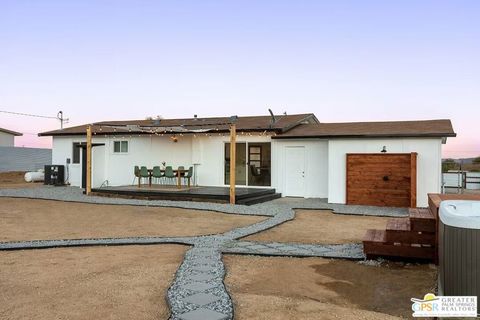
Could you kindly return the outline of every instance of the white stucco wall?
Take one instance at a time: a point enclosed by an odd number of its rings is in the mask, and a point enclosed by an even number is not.
[[[110,185],[116,186],[119,185],[127,185],[132,184],[134,176],[133,170],[135,165],[151,168],[154,166],[161,166],[162,161],[175,168],[182,165],[187,169],[192,163],[192,138],[187,136],[179,137],[178,142],[173,142],[169,137],[163,136],[145,136],[137,137],[120,138],[108,138],[105,148],[106,160],[105,175]],[[125,140],[129,141],[129,148],[128,153],[113,153],[113,145],[115,140]]]
[[[426,207],[428,204],[427,193],[439,193],[441,190],[441,152],[442,140],[438,138],[424,139],[411,138],[407,139],[333,139],[328,142],[329,147],[328,160],[328,199],[330,203],[346,203],[346,153],[379,153],[385,145],[389,153],[404,153],[417,152],[417,207]]]
[[[86,141],[85,137],[79,136],[69,136],[67,137],[54,137],[52,145],[52,164],[59,165],[65,165],[66,167],[65,180],[73,186],[81,186],[81,152],[80,155],[80,163],[76,164],[71,163],[73,156],[73,142],[84,142]],[[97,146],[92,149],[92,187],[99,187],[107,178],[105,169],[106,157],[105,147]],[[100,137],[96,137],[92,139],[94,143],[107,143],[107,139]],[[70,158],[70,164],[67,164],[67,158]]]
[[[237,136],[237,142],[272,142],[271,147],[271,186],[285,196],[285,173],[288,169],[285,165],[285,148],[289,146],[303,146],[305,150],[305,197],[328,198],[330,203],[345,203],[346,195],[346,153],[367,153],[378,152],[386,145],[388,152],[418,152],[417,175],[417,206],[427,206],[427,193],[440,192],[441,182],[441,139],[344,139],[326,140],[308,139],[288,140],[272,139],[266,136]],[[197,164],[197,180],[199,185],[216,186],[224,186],[224,144],[230,141],[228,136],[207,136],[201,135],[197,137],[189,136],[179,137],[177,144],[168,137],[152,136],[136,136],[121,138],[94,136],[93,143],[105,143],[105,147],[93,147],[93,187],[98,187],[106,180],[112,185],[130,185],[134,179],[133,167],[144,165],[150,168],[164,161],[169,165],[176,166],[182,165],[186,167]],[[66,165],[66,158],[72,158],[72,142],[85,142],[85,137],[74,136],[70,137],[53,137],[52,163]],[[68,169],[68,178],[71,185],[81,186],[81,164],[69,164]],[[129,140],[129,152],[125,154],[112,153],[114,140]]]
[[[176,166],[183,165],[187,167],[192,164],[192,148],[191,137],[183,137],[175,143],[167,137],[148,136],[136,137],[109,137],[93,136],[92,143],[104,143],[106,146],[97,146],[92,149],[92,187],[98,187],[107,180],[109,185],[127,185],[132,183],[134,178],[133,169],[135,165],[141,166],[144,165],[150,168],[157,164],[159,167],[164,160],[168,165]],[[53,137],[53,145],[52,164],[66,165],[66,158],[72,159],[73,145],[74,142],[86,142],[85,137],[77,136],[70,137]],[[81,186],[81,163],[77,164],[71,164],[68,167],[68,179],[71,185],[76,186]],[[113,145],[115,140],[129,141],[129,149],[127,153],[113,153]]]
[[[193,158],[193,163],[198,163],[197,170],[198,185],[217,186],[224,186],[225,168],[225,157],[224,144],[230,142],[229,136],[214,136],[208,137],[204,136],[200,136],[194,139],[194,148],[195,152]],[[237,138],[237,143],[248,142],[270,142],[272,138],[265,136],[245,136],[239,135]],[[273,176],[273,167],[272,169],[272,178]],[[273,145],[272,147],[272,155],[273,153]]]
[[[14,145],[14,135],[5,132],[1,132],[0,130],[0,146],[3,147],[13,147]]]
[[[286,192],[286,184],[285,173],[289,169],[285,161],[285,153],[287,147],[304,147],[305,153],[305,179],[304,177],[305,192],[304,197],[327,198],[328,194],[328,141],[324,140],[274,140],[272,147],[272,182],[277,191],[282,193],[285,196],[289,196]]]
[[[156,165],[160,166],[163,161],[175,168],[181,165],[187,168],[197,163],[197,180],[199,185],[216,186],[224,186],[224,144],[229,142],[229,136],[212,136],[208,137],[203,135],[178,137],[178,142],[174,143],[168,136],[155,136],[150,137],[146,136],[118,137],[107,137],[93,136],[93,143],[105,143],[105,147],[94,147],[92,157],[92,187],[98,187],[107,179],[110,186],[131,185],[134,177],[133,170],[135,165],[140,166],[144,165],[150,168]],[[85,142],[85,138],[80,136],[70,137],[53,137],[53,153],[52,158],[53,164],[66,165],[66,158],[72,158],[72,146],[74,142]],[[70,185],[81,186],[81,164],[69,164],[68,168]],[[113,144],[114,140],[129,140],[129,153],[113,153]],[[270,142],[270,137],[262,136],[238,136],[237,142]]]

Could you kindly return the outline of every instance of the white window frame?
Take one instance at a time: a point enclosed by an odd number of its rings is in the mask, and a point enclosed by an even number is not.
[[[272,170],[273,164],[271,160],[270,171],[271,173],[270,185],[268,186],[258,186],[250,185],[248,179],[248,171],[249,169],[247,165],[245,176],[246,174],[246,184],[244,185],[236,185],[237,188],[269,188],[273,188],[272,183]],[[249,155],[248,153],[249,149],[249,144],[270,143],[270,156],[272,160],[273,156],[272,149],[272,145],[273,145],[271,141],[236,141],[236,143],[245,143],[246,147],[247,164]],[[225,162],[223,165],[223,171],[222,180],[223,186],[228,187],[229,185],[225,184],[225,172],[226,174],[225,166]],[[223,141],[223,153],[222,158],[224,159],[225,146],[231,142],[229,141]]]
[[[130,148],[130,141],[126,139],[123,139],[119,140],[113,140],[112,147],[112,154],[117,155],[124,155],[129,154]],[[122,143],[124,143],[124,141],[127,145],[127,151],[122,151]],[[118,143],[120,144],[120,151],[115,151],[115,144]]]

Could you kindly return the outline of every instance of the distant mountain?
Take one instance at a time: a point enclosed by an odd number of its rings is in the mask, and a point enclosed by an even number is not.
[[[476,157],[472,157],[474,158],[463,158],[457,159],[447,158],[441,159],[444,160],[451,159],[455,161],[456,163],[461,164],[472,164],[474,159],[476,159]]]

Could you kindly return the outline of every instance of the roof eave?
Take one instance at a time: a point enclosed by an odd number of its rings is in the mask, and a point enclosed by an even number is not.
[[[155,134],[155,132],[135,131],[118,131],[116,132],[94,132],[98,135],[150,135]],[[39,137],[52,136],[52,137],[61,136],[86,136],[86,131],[85,133],[71,132],[45,132],[37,134]],[[281,129],[275,128],[274,129],[268,128],[248,128],[244,129],[240,128],[236,130],[238,135],[238,132],[270,132],[281,133]],[[161,131],[157,131],[156,134],[199,134],[198,132],[190,131],[191,132],[179,131],[166,131],[168,132]],[[213,129],[209,131],[201,132],[202,133],[228,133],[230,130],[217,130]]]
[[[10,134],[14,136],[23,136],[23,133],[18,132],[6,129],[0,129],[0,132],[7,133],[5,134]]]
[[[344,138],[441,138],[456,137],[456,133],[440,134],[382,134],[374,135],[370,134],[366,135],[317,135],[319,134],[307,135],[292,136],[284,135],[278,135],[271,138],[275,139],[332,139],[337,138],[335,139]]]

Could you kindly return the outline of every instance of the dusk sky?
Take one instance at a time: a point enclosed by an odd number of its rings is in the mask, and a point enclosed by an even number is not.
[[[0,0],[0,110],[54,116],[61,110],[70,118],[69,126],[104,120],[141,119],[150,116],[177,117],[247,115],[266,115],[269,107],[277,113],[315,113],[321,122],[366,121],[451,118],[458,137],[450,139],[444,149],[444,157],[470,157],[480,155],[480,1],[278,1],[86,1]],[[19,146],[51,147],[51,138],[37,138],[36,133],[58,128],[58,121],[0,113],[0,127],[25,133],[15,142]]]

